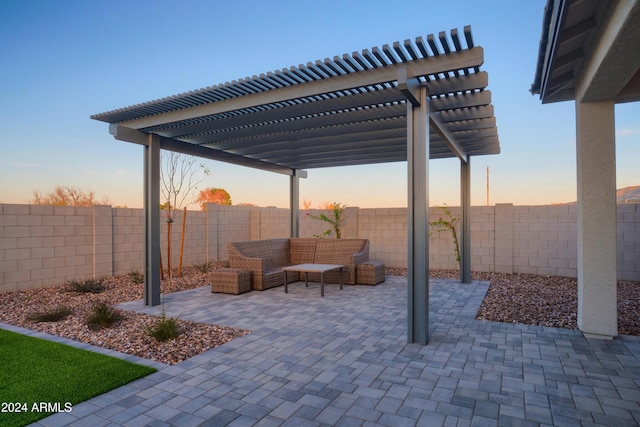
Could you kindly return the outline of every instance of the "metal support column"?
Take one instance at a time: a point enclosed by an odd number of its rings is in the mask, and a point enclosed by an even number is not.
[[[144,148],[144,223],[145,237],[144,272],[144,301],[145,305],[155,306],[161,304],[160,279],[160,159],[160,141],[156,135],[148,134],[148,143]]]
[[[296,169],[290,177],[290,237],[294,238],[299,237],[299,187],[300,177]]]
[[[471,283],[471,232],[470,211],[471,207],[470,202],[471,185],[470,174],[470,156],[467,156],[466,162],[461,160],[460,164],[461,170],[461,176],[460,180],[461,186],[461,218],[460,258],[460,279],[461,283]]]
[[[428,153],[429,144],[428,115],[429,111],[426,87],[419,87],[419,105],[414,105],[410,102],[407,103],[407,143],[408,175],[408,309],[407,317],[408,321],[408,343],[427,344],[429,339],[429,263],[428,230]]]

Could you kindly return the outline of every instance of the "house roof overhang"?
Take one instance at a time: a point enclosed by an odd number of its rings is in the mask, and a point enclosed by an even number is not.
[[[416,102],[414,95],[421,86],[429,88],[430,158],[457,157],[466,162],[469,156],[499,153],[500,149],[487,73],[480,70],[483,60],[483,48],[474,45],[470,27],[465,27],[462,35],[454,28],[447,37],[446,32],[396,43],[271,72],[103,113],[92,115],[92,119],[110,123],[110,132],[118,139],[146,145],[149,134],[160,135],[161,148],[212,159],[288,174],[304,169],[401,161],[407,160],[407,104]]]
[[[617,103],[640,101],[640,0],[611,1],[589,0],[548,0],[545,10],[535,76],[531,89],[532,94],[539,94],[543,104],[571,100],[586,102],[613,100]]]

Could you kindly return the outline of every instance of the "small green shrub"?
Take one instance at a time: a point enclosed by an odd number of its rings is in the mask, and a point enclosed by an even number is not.
[[[60,306],[51,310],[34,314],[28,317],[28,320],[36,323],[43,322],[56,322],[62,320],[68,316],[74,311],[68,307],[64,306]]]
[[[456,226],[460,221],[460,215],[453,216],[446,204],[440,207],[447,218],[445,220],[441,217],[436,221],[429,222],[430,226],[435,227],[434,231],[439,233],[444,231],[448,231],[452,236],[456,258],[460,266],[461,258],[458,239],[456,230]],[[430,231],[429,238],[432,234]]]
[[[334,232],[336,238],[339,239],[341,238],[341,227],[345,220],[344,213],[347,206],[342,204],[338,202],[333,202],[335,203],[331,204],[332,218],[324,214],[320,214],[319,216],[310,215],[312,219],[323,221],[328,223],[331,227],[321,234],[315,234],[314,237],[319,238],[331,235],[332,232]]]
[[[144,276],[141,272],[136,270],[132,270],[127,274],[131,281],[132,280],[135,284],[140,284],[144,282]]]
[[[148,328],[148,334],[154,338],[158,341],[162,342],[178,337],[181,333],[177,318],[166,317],[163,310],[162,316],[157,320],[153,326]]]
[[[116,323],[122,316],[108,304],[104,302],[96,302],[94,305],[92,310],[86,321],[87,326],[94,331],[109,327]]]
[[[100,293],[105,290],[104,279],[93,279],[79,280],[73,279],[66,282],[68,288],[70,292],[87,293]]]

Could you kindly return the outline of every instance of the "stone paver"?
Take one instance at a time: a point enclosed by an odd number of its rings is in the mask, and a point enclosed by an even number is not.
[[[323,299],[313,285],[293,284],[286,295],[281,287],[237,296],[211,293],[208,286],[165,296],[166,314],[191,320],[251,329],[252,333],[174,366],[142,361],[158,368],[159,372],[76,406],[70,414],[55,414],[35,425],[136,425],[165,426],[282,425],[427,426],[578,425],[633,426],[640,424],[640,338],[621,336],[611,341],[587,339],[578,331],[525,325],[477,321],[474,317],[489,285],[485,282],[462,283],[433,279],[430,285],[430,343],[425,346],[406,343],[406,280],[389,276],[384,283],[374,287],[327,285]],[[124,309],[159,314],[160,307],[143,307],[141,300],[120,305]],[[0,327],[25,331],[5,324]],[[54,336],[55,341],[70,342]]]

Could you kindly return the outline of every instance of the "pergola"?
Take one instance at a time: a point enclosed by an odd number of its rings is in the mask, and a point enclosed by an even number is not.
[[[487,74],[479,69],[483,62],[483,48],[474,45],[470,27],[465,27],[462,35],[456,30],[396,43],[255,76],[96,115],[90,118],[110,123],[110,132],[116,139],[144,145],[145,166],[145,305],[160,304],[159,261],[160,257],[159,178],[161,149],[290,175],[291,237],[298,237],[299,203],[299,179],[307,176],[306,169],[403,161],[408,161],[408,341],[426,344],[429,336],[428,189],[428,159],[459,157],[461,168],[462,243],[461,281],[470,282],[470,156],[500,153],[499,144]]]
[[[543,103],[575,101],[576,111],[578,263],[578,327],[589,337],[611,338],[617,335],[617,241],[615,134],[614,107],[616,103],[640,101],[640,0],[622,0],[614,1],[584,0],[580,1],[548,0],[545,11],[535,78],[531,88],[532,94],[539,94]]]

